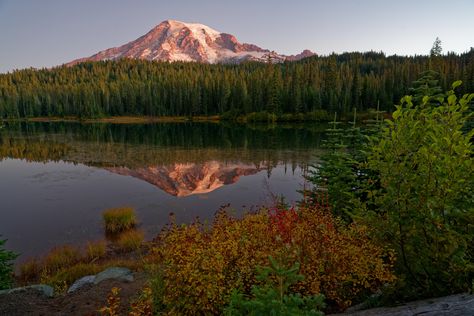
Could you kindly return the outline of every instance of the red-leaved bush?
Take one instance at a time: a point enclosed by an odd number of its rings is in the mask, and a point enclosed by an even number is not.
[[[183,226],[171,225],[159,237],[147,262],[158,272],[162,285],[160,301],[164,306],[167,313],[192,315],[203,314],[219,314],[228,303],[232,289],[239,289],[249,295],[252,286],[258,283],[256,279],[256,267],[268,265],[269,255],[289,264],[300,262],[300,273],[306,278],[292,287],[292,291],[305,295],[324,294],[329,305],[333,310],[343,310],[363,293],[369,293],[394,280],[392,272],[393,254],[369,240],[369,227],[353,224],[345,227],[339,220],[335,219],[327,206],[317,204],[312,207],[263,209],[254,214],[248,214],[239,219],[230,216],[224,212],[219,212],[216,216],[213,224],[209,229],[198,223]]]

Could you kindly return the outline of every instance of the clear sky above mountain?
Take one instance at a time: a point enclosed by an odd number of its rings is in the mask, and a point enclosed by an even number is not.
[[[402,55],[427,54],[436,36],[440,37],[444,51],[464,52],[474,46],[474,0],[399,0],[395,1],[373,0],[295,0],[291,1],[243,0],[233,1],[211,0],[191,1],[169,0],[165,1],[145,0],[0,0],[0,72],[27,67],[48,67],[64,63],[77,58],[89,56],[103,49],[121,45],[139,37],[164,20],[171,19],[205,24],[217,30],[235,35],[239,41],[255,44],[285,54],[296,54],[307,48],[319,54],[328,54],[334,52],[373,50]]]

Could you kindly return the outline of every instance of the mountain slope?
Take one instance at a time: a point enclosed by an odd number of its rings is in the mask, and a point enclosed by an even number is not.
[[[128,58],[165,61],[183,61],[209,63],[237,63],[249,60],[265,62],[282,62],[286,60],[296,60],[314,55],[311,51],[307,50],[298,55],[286,56],[257,46],[252,44],[240,43],[233,35],[217,31],[205,25],[196,23],[188,23],[172,20],[166,20],[155,27],[145,35],[133,41],[121,46],[105,50],[89,57],[78,59],[67,64],[72,65],[86,61],[114,60],[122,58]]]

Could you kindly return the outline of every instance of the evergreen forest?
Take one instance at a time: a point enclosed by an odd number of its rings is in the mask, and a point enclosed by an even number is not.
[[[402,96],[410,93],[409,87],[424,71],[433,70],[438,74],[438,83],[443,90],[447,90],[452,82],[459,79],[463,81],[459,94],[474,90],[474,48],[462,54],[449,53],[445,55],[434,52],[425,56],[390,56],[377,52],[332,54],[328,56],[315,56],[298,61],[273,64],[249,62],[238,65],[154,62],[126,59],[117,61],[88,62],[72,66],[61,66],[49,69],[26,69],[0,75],[0,118],[63,117],[75,117],[83,119],[116,116],[209,116],[218,115],[222,118],[233,119],[253,113],[268,113],[280,118],[325,120],[335,112],[350,113],[355,109],[360,113],[375,109],[392,112]]]

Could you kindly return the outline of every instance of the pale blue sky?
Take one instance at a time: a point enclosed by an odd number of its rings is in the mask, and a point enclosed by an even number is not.
[[[381,50],[389,54],[411,55],[428,53],[435,38],[440,37],[444,51],[464,52],[474,46],[474,0],[399,0],[395,1],[373,0],[272,0],[235,0],[231,1],[217,0],[186,1],[181,0],[0,0],[0,72],[27,67],[47,67],[61,64],[77,58],[91,55],[101,50],[123,44],[144,34],[162,21],[168,19],[203,23],[222,32],[234,34],[241,42],[252,43],[284,54],[295,54],[305,49],[310,49],[319,54],[328,54],[332,52]]]

